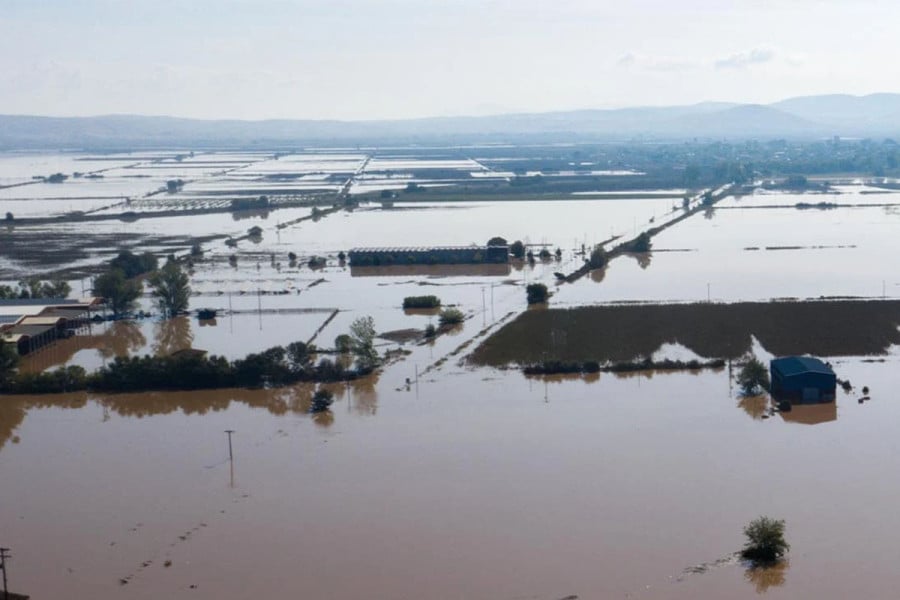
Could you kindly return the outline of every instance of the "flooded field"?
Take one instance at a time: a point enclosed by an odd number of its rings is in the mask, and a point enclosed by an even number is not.
[[[571,284],[557,281],[583,265],[582,246],[613,245],[681,216],[683,189],[572,192],[526,201],[468,197],[472,182],[490,186],[514,176],[497,146],[485,160],[477,148],[242,152],[169,152],[103,155],[0,155],[0,195],[0,210],[15,215],[2,229],[0,279],[13,284],[26,275],[64,274],[76,295],[90,290],[90,276],[122,248],[185,256],[196,242],[204,253],[190,266],[191,309],[215,309],[214,321],[189,316],[100,323],[27,357],[21,369],[33,372],[68,364],[95,370],[117,356],[166,355],[192,347],[232,359],[299,340],[330,350],[358,316],[373,316],[379,352],[403,349],[374,377],[328,386],[337,399],[329,411],[311,414],[313,385],[273,389],[0,398],[0,541],[15,550],[9,573],[13,588],[39,598],[255,597],[496,599],[633,598],[876,598],[897,585],[893,510],[900,488],[892,478],[898,410],[890,401],[898,370],[898,278],[891,259],[900,227],[900,202],[875,186],[841,185],[837,194],[757,193],[724,200],[654,235],[651,253],[627,254]],[[831,404],[774,412],[767,396],[740,397],[730,369],[538,378],[470,363],[497,365],[544,358],[548,348],[612,361],[651,356],[679,359],[810,352],[830,360],[856,387]],[[496,235],[562,254],[533,264],[354,267],[337,258],[354,247],[480,245]],[[736,559],[744,524],[763,513],[786,519],[791,561],[775,569],[753,571]],[[465,321],[428,342],[421,336],[438,311],[403,311],[403,297],[432,294],[463,312]],[[549,307],[527,307],[524,287],[537,281],[551,288]],[[276,203],[261,211],[229,211],[231,200],[266,195]],[[573,163],[571,172],[631,178],[642,174]],[[750,304],[775,298],[818,299],[814,304]],[[92,212],[105,220],[54,219],[73,211]],[[58,171],[71,176],[60,184],[34,180]],[[234,429],[234,462],[228,462],[226,429]],[[139,308],[156,313],[152,297],[143,296]],[[410,183],[442,192],[406,192]],[[177,190],[162,190],[170,179],[182,179]],[[326,258],[325,267],[310,268],[313,256]],[[357,204],[344,195],[372,193]]]
[[[893,554],[895,483],[882,474],[897,468],[893,424],[900,415],[889,399],[897,367],[845,358],[839,367],[852,379],[871,386],[873,400],[863,405],[840,393],[835,414],[762,418],[751,403],[734,395],[727,373],[603,376],[592,382],[565,379],[529,380],[515,373],[445,371],[425,377],[410,391],[400,391],[407,368],[389,370],[370,388],[362,382],[341,391],[327,419],[307,415],[309,390],[229,391],[90,397],[12,398],[2,404],[0,466],[3,477],[0,529],[17,554],[9,572],[16,587],[41,598],[71,594],[107,598],[278,596],[428,598],[756,598],[761,590],[773,598],[875,596],[898,583]],[[775,573],[752,572],[728,557],[742,545],[741,526],[762,512],[786,518],[792,551],[789,566]],[[235,429],[233,471],[229,467],[224,429]],[[848,567],[847,554],[867,565],[864,578]],[[251,564],[256,574],[250,582],[243,568],[221,568]],[[867,511],[847,510],[864,496]]]

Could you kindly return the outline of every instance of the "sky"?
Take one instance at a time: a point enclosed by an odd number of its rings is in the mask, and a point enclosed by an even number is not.
[[[245,0],[0,0],[0,114],[79,116],[111,114],[165,115],[209,119],[388,119],[677,104],[717,101],[767,103],[794,96],[830,93],[900,92],[895,24],[900,22],[900,2],[877,0]]]

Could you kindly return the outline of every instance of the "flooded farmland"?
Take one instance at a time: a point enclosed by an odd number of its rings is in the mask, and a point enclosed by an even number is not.
[[[889,194],[868,195],[852,184],[829,196],[769,193],[730,197],[657,233],[650,253],[623,255],[572,283],[559,283],[555,273],[574,273],[583,263],[581,248],[630,238],[682,215],[681,189],[629,198],[564,197],[523,201],[398,196],[330,210],[344,186],[403,191],[409,182],[448,185],[497,175],[501,159],[377,156],[339,149],[326,153],[165,153],[95,157],[8,157],[0,160],[0,184],[29,184],[3,190],[0,208],[37,220],[5,229],[3,280],[68,270],[76,296],[98,266],[124,247],[185,256],[196,242],[204,252],[190,266],[191,309],[215,309],[215,320],[188,317],[103,321],[25,358],[22,369],[33,373],[65,364],[97,369],[118,356],[161,355],[193,348],[233,359],[277,345],[308,340],[329,351],[358,316],[373,316],[379,352],[403,350],[373,375],[347,383],[323,384],[336,399],[330,410],[312,414],[313,384],[263,389],[0,397],[0,541],[15,549],[9,580],[34,598],[244,598],[248,597],[545,599],[580,598],[875,598],[897,585],[894,506],[900,487],[889,475],[896,467],[897,320],[897,275],[890,259],[900,219]],[[751,350],[763,359],[784,352],[812,352],[830,361],[841,378],[854,383],[834,404],[777,411],[768,396],[744,397],[736,387],[734,368],[528,378],[499,359],[475,367],[469,357],[493,343],[537,361],[553,345],[570,343],[599,360],[623,360],[662,354],[739,359]],[[559,258],[494,265],[353,267],[337,257],[355,247],[480,245],[497,235],[561,253]],[[73,210],[117,214],[162,200],[181,209],[259,194],[311,200],[255,214],[221,212],[75,222],[40,220]],[[791,560],[771,569],[752,569],[734,556],[743,544],[742,527],[761,513],[786,519]],[[403,297],[429,294],[461,310],[466,320],[429,341],[421,332],[438,321],[436,311],[403,311]],[[586,343],[554,335],[557,309],[609,311],[604,320],[573,326]],[[789,298],[818,300],[834,310],[800,328],[804,304],[758,310],[747,303]],[[35,174],[109,169],[107,177],[77,184],[28,183]],[[525,285],[545,283],[552,293],[548,308],[526,306]],[[173,177],[187,180],[180,190],[146,196]],[[544,324],[510,337],[509,328],[527,320]],[[846,204],[828,209],[797,209],[797,202]],[[46,185],[76,195],[52,200]],[[154,298],[144,295],[139,308],[155,313]],[[325,267],[310,268],[312,256],[326,257]],[[54,241],[33,253],[32,239]],[[233,430],[233,462],[224,431]]]

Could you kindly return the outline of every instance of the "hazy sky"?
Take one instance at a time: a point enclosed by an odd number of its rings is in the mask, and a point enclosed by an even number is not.
[[[146,114],[209,118],[311,118],[368,119],[692,103],[707,100],[767,102],[805,94],[900,92],[897,25],[900,21],[900,2],[875,0],[507,0],[0,0],[0,113],[61,115]]]

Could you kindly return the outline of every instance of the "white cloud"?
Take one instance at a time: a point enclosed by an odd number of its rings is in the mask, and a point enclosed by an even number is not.
[[[772,62],[776,57],[776,51],[767,47],[758,47],[748,51],[736,53],[724,58],[715,60],[714,65],[716,69],[743,69],[755,65]]]
[[[635,68],[653,71],[667,72],[682,71],[696,68],[700,65],[695,61],[681,57],[673,56],[659,56],[635,54],[629,52],[619,58],[616,63],[617,66],[623,68]]]

